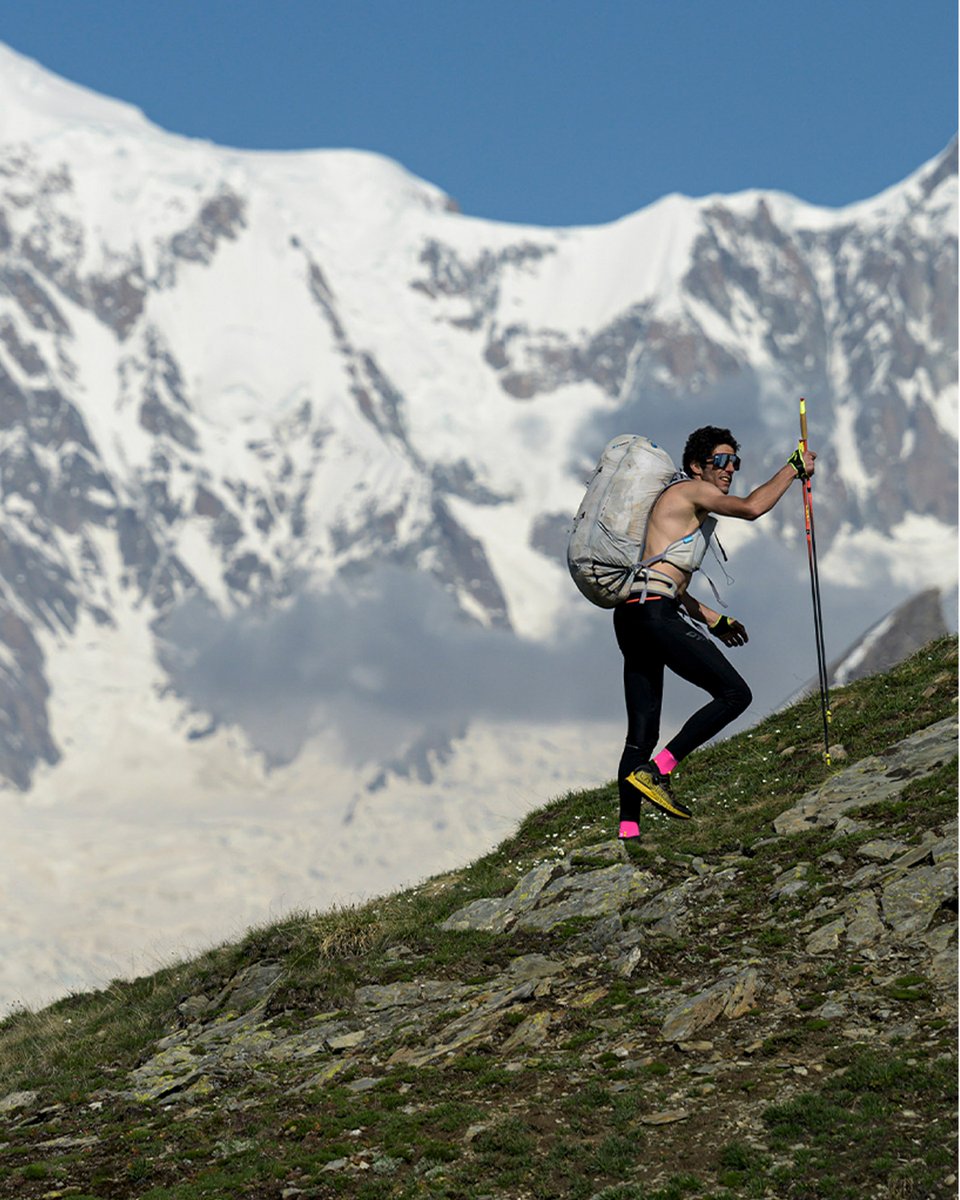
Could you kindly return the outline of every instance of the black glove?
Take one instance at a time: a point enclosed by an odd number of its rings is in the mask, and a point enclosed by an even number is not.
[[[787,464],[795,470],[797,477],[803,481],[807,480],[809,477],[804,464],[803,454],[799,446],[788,459]]]
[[[707,626],[712,633],[727,646],[738,646],[746,644],[749,639],[744,626],[738,620],[722,614],[712,625]]]

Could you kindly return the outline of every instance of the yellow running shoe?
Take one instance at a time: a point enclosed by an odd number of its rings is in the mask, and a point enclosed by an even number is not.
[[[671,796],[669,776],[661,774],[652,763],[647,763],[637,768],[627,776],[627,782],[635,787],[657,807],[677,819],[689,819],[693,816],[691,810]]]

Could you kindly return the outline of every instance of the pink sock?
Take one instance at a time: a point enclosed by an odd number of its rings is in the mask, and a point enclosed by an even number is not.
[[[678,761],[668,749],[664,749],[652,761],[661,775],[669,775],[678,764]]]
[[[635,838],[640,836],[639,824],[634,821],[621,821],[619,828],[619,839]]]

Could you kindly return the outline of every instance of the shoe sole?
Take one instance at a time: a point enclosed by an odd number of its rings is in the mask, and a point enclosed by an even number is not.
[[[632,773],[627,776],[627,781],[636,788],[659,809],[678,819],[686,820],[692,818],[692,812],[664,795],[647,775],[638,776]]]

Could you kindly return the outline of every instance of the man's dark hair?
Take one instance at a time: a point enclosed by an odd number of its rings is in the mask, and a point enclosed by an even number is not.
[[[691,463],[697,462],[702,467],[716,446],[723,444],[731,446],[735,452],[739,451],[739,444],[728,429],[711,426],[707,426],[695,430],[688,438],[683,455],[683,471],[690,475]]]

